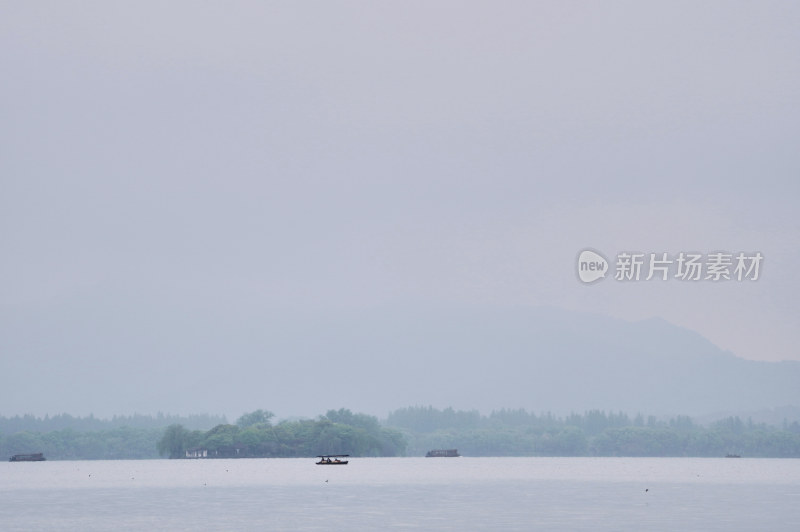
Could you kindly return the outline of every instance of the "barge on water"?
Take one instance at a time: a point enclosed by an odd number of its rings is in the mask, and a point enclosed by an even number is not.
[[[427,452],[426,457],[459,457],[460,455],[456,449],[437,449],[435,450],[431,450]]]
[[[43,453],[35,453],[31,454],[17,454],[10,457],[9,462],[32,462],[45,461],[46,459],[43,455]]]

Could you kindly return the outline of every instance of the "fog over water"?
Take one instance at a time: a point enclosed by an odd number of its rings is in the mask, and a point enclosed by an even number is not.
[[[579,354],[642,379],[629,355],[655,343],[666,347],[656,355],[686,369],[708,356],[756,361],[800,361],[797,345],[799,244],[800,6],[794,2],[620,2],[593,4],[550,2],[307,2],[170,2],[0,2],[0,388],[0,415],[35,414],[223,413],[234,416],[260,407],[281,415],[315,415],[341,406],[380,415],[411,403],[468,408],[617,408],[635,404],[635,397],[529,395],[519,369],[534,364],[538,375]],[[757,280],[687,281],[676,278],[676,261],[667,279],[615,280],[614,263],[620,253],[667,254],[673,262],[681,254],[730,254],[763,255]],[[607,278],[587,285],[577,279],[576,258],[587,247],[600,252],[611,263]],[[453,367],[495,367],[488,382]],[[708,395],[733,396],[725,382],[708,379]],[[756,408],[800,404],[795,395],[783,396]],[[786,386],[747,369],[766,390]],[[533,333],[564,329],[564,339]],[[675,409],[701,411],[706,403],[692,403]]]

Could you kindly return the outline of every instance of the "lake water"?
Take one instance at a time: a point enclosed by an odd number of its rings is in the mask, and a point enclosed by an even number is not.
[[[800,459],[606,458],[461,458],[353,458],[347,466],[316,466],[313,459],[166,460],[127,461],[53,461],[34,463],[0,463],[0,531],[70,530],[92,531],[221,530],[229,531],[274,530],[609,530],[721,530],[800,531]]]

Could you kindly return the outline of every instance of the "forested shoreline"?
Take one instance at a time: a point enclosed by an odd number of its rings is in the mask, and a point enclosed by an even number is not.
[[[166,426],[177,423],[197,429],[214,426],[226,422],[225,416],[200,415],[182,416],[158,414],[154,416],[141,415],[115,416],[110,419],[101,419],[93,416],[77,417],[65,413],[53,416],[37,417],[30,415],[7,417],[0,417],[0,459],[8,459],[11,455],[42,451],[49,460],[134,459],[151,459],[160,457],[156,445],[163,436]]]
[[[778,427],[730,416],[705,426],[695,423],[688,415],[664,419],[638,414],[632,418],[624,413],[608,413],[599,410],[559,417],[546,413],[539,416],[521,409],[495,411],[486,417],[475,411],[456,411],[450,408],[442,410],[429,407],[411,407],[394,411],[388,416],[386,423],[403,431],[409,442],[408,454],[423,455],[427,449],[457,447],[463,456],[676,456],[711,457],[734,455],[753,457],[800,458],[800,422],[784,422]]]
[[[800,422],[784,422],[779,426],[755,423],[733,416],[703,426],[685,415],[664,419],[639,414],[635,416],[596,410],[560,417],[548,413],[536,414],[522,410],[502,410],[483,415],[476,411],[457,411],[451,408],[410,407],[393,411],[385,420],[344,409],[330,410],[314,419],[284,420],[273,424],[274,415],[265,409],[249,412],[230,424],[223,416],[116,416],[110,420],[64,415],[42,418],[30,416],[0,417],[0,457],[42,451],[49,460],[140,459],[201,457],[205,458],[250,457],[306,457],[321,454],[349,454],[355,456],[422,456],[432,448],[457,448],[465,456],[677,456],[715,457],[733,454],[750,457],[800,458]]]

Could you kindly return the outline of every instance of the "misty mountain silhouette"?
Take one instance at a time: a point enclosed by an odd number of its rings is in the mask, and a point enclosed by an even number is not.
[[[359,338],[350,354],[340,352],[351,364],[365,368],[370,379],[381,383],[374,391],[376,401],[385,402],[389,396],[393,405],[424,404],[486,410],[506,407],[560,413],[590,409],[621,410],[629,413],[702,415],[722,411],[733,412],[800,404],[800,362],[761,362],[742,359],[720,349],[698,334],[657,319],[633,323],[594,315],[551,309],[515,309],[511,310],[428,314],[383,321],[379,315],[368,319],[367,331],[360,335],[342,333],[347,339]],[[361,404],[364,398],[353,396],[352,400]]]
[[[283,416],[314,416],[340,406],[382,417],[394,409],[415,405],[482,410],[517,408],[559,414],[597,409],[659,415],[705,415],[721,412],[745,412],[800,404],[800,361],[761,362],[742,359],[720,349],[698,334],[657,319],[635,322],[552,308],[382,310],[329,313],[228,313],[161,308],[144,313],[113,312],[38,314],[36,321],[17,314],[6,316],[2,332],[8,354],[2,379],[4,414],[65,412],[105,416],[135,412],[210,413],[233,415],[263,407]]]

